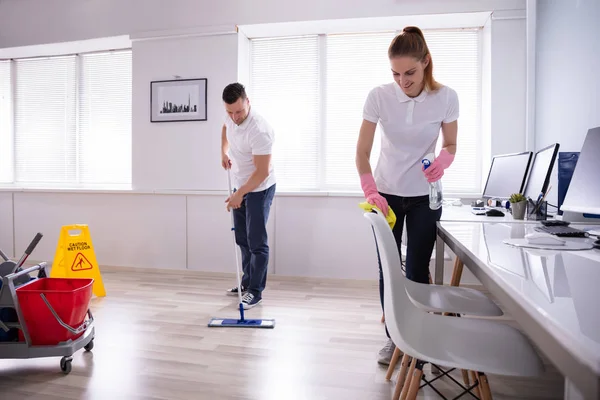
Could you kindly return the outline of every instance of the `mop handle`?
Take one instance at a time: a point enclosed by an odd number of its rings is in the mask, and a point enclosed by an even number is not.
[[[242,292],[240,275],[239,260],[237,245],[235,237],[235,227],[233,214],[233,210],[230,210],[231,226],[231,230],[234,234],[233,233],[234,250],[236,258],[236,264],[238,296],[239,300],[240,315],[242,322],[244,319],[244,314],[243,309],[241,292]],[[228,181],[229,195],[231,198],[232,192],[231,177],[230,168],[227,169],[228,177]]]

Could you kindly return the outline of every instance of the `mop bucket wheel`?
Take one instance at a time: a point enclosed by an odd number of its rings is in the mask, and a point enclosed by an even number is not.
[[[89,305],[92,295],[93,278],[39,278],[17,288],[16,292],[23,317],[23,323],[27,328],[30,338],[30,345],[54,345],[71,340],[75,340],[81,336],[93,322],[93,318],[89,309]],[[65,369],[66,365],[69,361],[65,359]],[[63,361],[61,361],[61,369],[63,366]],[[89,319],[85,319],[87,314]]]

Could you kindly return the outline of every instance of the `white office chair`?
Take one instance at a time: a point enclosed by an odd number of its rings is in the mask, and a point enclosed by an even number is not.
[[[407,280],[401,272],[399,253],[391,230],[386,221],[380,214],[370,212],[363,214],[372,225],[378,244],[385,286],[384,297],[385,318],[390,335],[396,346],[404,352],[403,366],[398,378],[395,397],[400,395],[399,386],[404,385],[401,389],[403,397],[415,398],[420,386],[423,364],[427,362],[436,366],[441,365],[452,368],[511,376],[539,376],[544,370],[542,362],[527,338],[517,330],[505,324],[489,320],[448,317],[427,312],[415,305],[407,294]],[[482,399],[491,398],[491,393],[484,373],[477,373],[475,385],[479,388]],[[403,374],[408,370],[405,384]],[[412,360],[409,369],[407,365],[411,356]],[[473,388],[464,388],[465,393]]]
[[[405,284],[407,292],[412,302],[417,306],[425,311],[446,313],[453,314],[461,314],[486,317],[495,317],[502,316],[503,312],[494,302],[481,292],[474,289],[455,286],[424,284],[405,279]],[[379,254],[379,247],[377,237],[375,234],[375,243]],[[376,208],[373,212],[382,215]]]

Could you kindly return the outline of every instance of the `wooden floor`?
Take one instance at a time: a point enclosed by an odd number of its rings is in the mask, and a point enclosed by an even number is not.
[[[0,360],[0,398],[9,400],[28,399],[52,400],[65,399],[170,399],[236,399],[287,400],[356,399],[367,400],[390,399],[396,379],[385,381],[386,369],[376,364],[376,354],[385,342],[377,283],[327,280],[306,280],[270,277],[263,304],[246,312],[248,318],[276,318],[276,329],[207,328],[210,317],[238,317],[237,298],[226,296],[224,290],[235,283],[234,277],[193,273],[104,269],[102,273],[108,294],[106,298],[94,298],[92,308],[97,324],[95,347],[91,353],[75,353],[71,373],[65,376],[59,369],[59,358],[19,360]],[[549,364],[546,375],[536,380],[489,377],[494,399],[561,399],[563,387],[561,375]],[[458,393],[457,388],[442,381],[437,384],[446,396],[453,397]],[[439,398],[429,389],[420,392],[419,398]]]

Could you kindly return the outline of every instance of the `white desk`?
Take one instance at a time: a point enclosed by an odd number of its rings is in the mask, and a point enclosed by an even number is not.
[[[532,224],[519,224],[500,222],[463,222],[439,221],[438,226],[438,245],[443,253],[443,246],[447,244],[479,280],[501,303],[534,343],[552,361],[565,377],[565,399],[596,399],[600,397],[600,250],[570,251],[554,251],[526,249],[507,246],[502,241],[509,238],[521,238],[535,228]],[[595,240],[591,238],[574,238],[569,240]]]
[[[528,220],[515,220],[508,210],[503,210],[505,215],[500,217],[496,216],[476,215],[471,212],[471,206],[469,205],[458,206],[448,205],[444,205],[443,207],[440,221],[467,222],[496,222],[523,224],[536,224],[540,221]],[[432,278],[434,283],[439,285],[443,284],[444,270],[443,262],[439,263],[436,261],[436,267]],[[442,260],[445,258],[443,247],[443,242],[441,246],[436,243],[435,252],[435,260]],[[405,255],[405,249],[403,249],[404,253]]]

